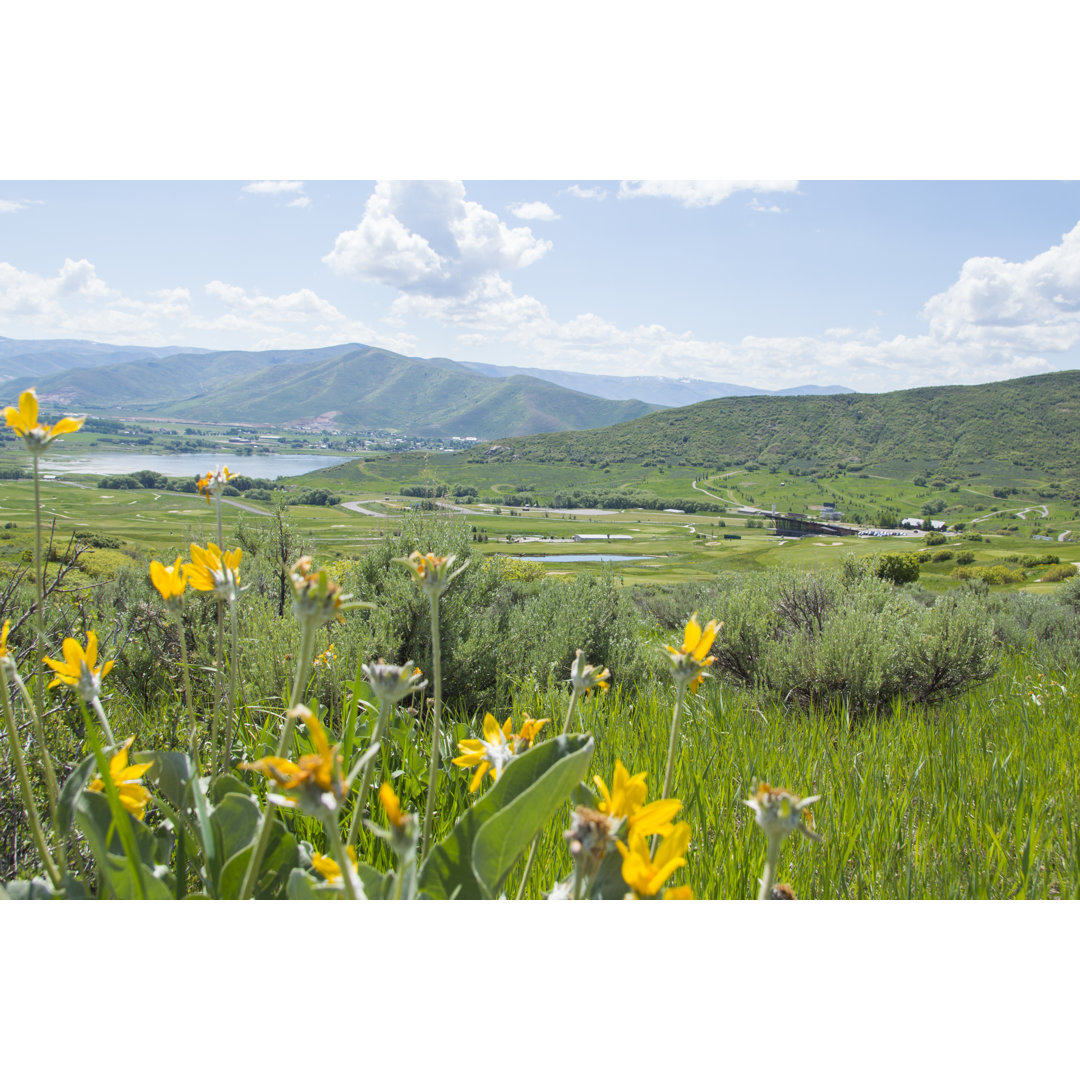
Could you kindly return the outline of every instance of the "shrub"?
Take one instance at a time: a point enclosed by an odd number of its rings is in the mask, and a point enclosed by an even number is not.
[[[899,585],[918,580],[920,571],[919,559],[915,554],[895,553],[879,553],[865,557],[865,561],[872,575],[893,584]]]
[[[950,560],[954,558],[954,552],[947,550],[942,550],[944,551],[935,552],[932,557],[932,562],[942,562]]]
[[[1052,565],[1043,575],[1042,580],[1045,582],[1056,582],[1065,580],[1076,576],[1078,571],[1076,566],[1071,563]]]
[[[955,592],[929,607],[872,574],[854,575],[835,574],[803,575],[789,570],[757,575],[725,575],[714,613],[725,621],[714,650],[718,675],[789,703],[847,708],[854,715],[874,712],[901,696],[921,703],[940,700],[990,676],[996,665],[994,638],[979,597]]]
[[[963,566],[972,564],[976,558],[973,553],[964,551],[958,554],[956,558],[957,564]]]

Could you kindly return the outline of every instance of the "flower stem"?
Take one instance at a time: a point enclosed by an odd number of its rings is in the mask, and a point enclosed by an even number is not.
[[[770,900],[770,894],[779,858],[782,841],[780,837],[769,837],[765,864],[757,900]]]
[[[679,731],[686,686],[685,681],[679,680],[676,684],[676,699],[673,713],[663,789],[661,799],[665,800],[670,797]],[[660,837],[657,833],[653,838],[651,846],[650,855],[654,857],[660,841]]]
[[[237,711],[237,672],[239,661],[239,648],[238,621],[236,600],[235,595],[230,601],[230,611],[231,635],[229,662],[229,700],[228,717],[226,723],[224,773],[231,769],[231,754],[234,730],[238,720]]]
[[[45,870],[55,888],[60,889],[62,881],[62,875],[54,860],[46,840],[34,801],[11,704],[6,666],[0,672],[0,695],[12,756],[32,834]]]
[[[218,744],[219,739],[221,704],[223,658],[224,650],[223,646],[224,616],[223,600],[217,599],[217,626],[214,692],[214,706],[211,729],[211,784],[215,781],[219,772],[220,758]]]
[[[359,828],[366,804],[368,791],[374,768],[374,757],[364,765],[356,795],[353,814],[349,830],[347,843],[350,847],[355,845],[359,834]],[[377,742],[381,742],[390,711],[390,704],[386,702],[381,702],[376,726],[369,747]]]
[[[95,696],[92,701],[92,707],[97,717],[101,724],[104,735],[110,748],[114,747],[116,743],[112,730],[99,698]]]
[[[177,613],[177,624],[180,636],[180,641],[185,699],[189,718],[188,747],[189,756],[195,761],[196,755],[196,717],[193,705],[185,631],[183,624],[182,614]]]
[[[260,823],[255,849],[244,878],[239,899],[243,900],[251,898],[268,842],[275,809],[274,804],[268,800]],[[311,664],[316,628],[312,622],[307,621],[302,624],[302,633],[295,677],[290,698],[289,713],[299,703],[306,681],[306,676]],[[295,718],[287,714],[275,756],[282,757],[292,740]]]
[[[356,891],[354,879],[355,875],[346,847],[342,841],[336,812],[327,823],[330,835],[331,845],[342,876],[343,886],[346,898],[352,900],[359,899]]]
[[[39,463],[39,456],[35,453],[33,459],[35,525],[35,584],[36,592],[35,621],[37,644],[37,663],[34,690],[35,713],[40,717],[44,712],[44,659],[46,651],[44,617],[43,573],[42,562],[41,537],[42,532]]]
[[[421,861],[426,857],[430,847],[436,790],[438,781],[441,733],[442,688],[439,625],[439,596],[430,593],[434,701],[431,756],[428,791],[426,803],[421,846]]]
[[[526,886],[538,852],[541,835],[538,831],[533,841],[515,899],[519,900],[523,899]],[[566,716],[561,734],[564,735],[568,734],[578,699],[578,689],[573,687]]]

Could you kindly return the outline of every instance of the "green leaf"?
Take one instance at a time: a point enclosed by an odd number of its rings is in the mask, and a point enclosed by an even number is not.
[[[234,855],[245,848],[254,841],[261,816],[258,806],[250,796],[229,791],[221,800],[210,815],[220,859],[223,865]]]
[[[268,848],[260,868],[255,890],[255,899],[271,899],[279,894],[292,870],[296,868],[299,860],[299,847],[295,839],[276,819],[272,824]],[[228,858],[222,870],[218,883],[217,894],[220,899],[238,899],[241,895],[244,878],[255,847],[254,842]]]
[[[65,837],[69,834],[74,823],[75,807],[79,797],[92,779],[97,769],[95,756],[91,753],[78,763],[63,785],[57,803],[57,823],[61,836]]]
[[[586,774],[593,751],[591,739],[576,751],[560,758],[537,777],[535,781],[515,799],[494,815],[478,830],[473,844],[472,863],[474,873],[489,896],[495,896],[515,863],[544,824],[567,800]],[[521,759],[527,761],[528,753]]]
[[[254,794],[251,788],[238,778],[230,775],[221,775],[214,783],[210,791],[212,802],[216,805],[222,801],[227,794],[234,793],[250,798]]]
[[[393,886],[393,873],[381,873],[368,864],[360,863],[357,867],[357,873],[363,885],[366,897],[370,900],[384,900],[388,898]]]
[[[591,884],[589,894],[591,899],[606,900],[619,900],[624,898],[629,891],[629,887],[622,876],[622,856],[616,848],[606,854]]]
[[[35,878],[30,880],[21,879],[10,882],[6,885],[6,899],[15,900],[46,900],[59,899],[46,878]]]
[[[183,807],[188,784],[194,774],[193,763],[186,753],[175,751],[163,751],[159,752],[139,752],[133,755],[133,761],[139,763],[152,762],[153,766],[146,775],[147,779],[152,780],[164,797],[178,809]]]
[[[286,889],[287,898],[291,900],[328,900],[341,899],[343,894],[336,887],[317,881],[302,870],[294,867],[289,876]]]
[[[594,748],[591,735],[571,734],[556,737],[511,760],[494,786],[460,817],[450,835],[433,848],[420,870],[419,887],[435,898],[477,899],[490,898],[528,842],[585,776]],[[490,823],[490,832],[480,835]]]

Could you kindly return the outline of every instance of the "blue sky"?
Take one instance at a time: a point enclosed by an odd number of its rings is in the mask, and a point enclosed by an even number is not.
[[[1080,365],[1080,184],[1060,182],[704,181],[482,181],[366,182],[254,181],[0,181],[0,335],[16,338],[78,337],[124,344],[171,344],[223,348],[301,348],[354,340],[416,355],[608,373],[689,376],[773,388],[806,383],[841,384],[868,391],[944,383],[976,383]]]

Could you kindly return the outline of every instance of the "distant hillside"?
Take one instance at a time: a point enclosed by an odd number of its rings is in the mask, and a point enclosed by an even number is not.
[[[657,413],[604,430],[571,432],[500,441],[498,446],[476,447],[469,459],[481,461],[510,460],[580,464],[632,462],[643,464],[713,467],[723,463],[796,464],[927,461],[959,466],[993,459],[1034,466],[1049,473],[1075,475],[1080,457],[1080,371],[1066,371],[983,385],[921,388],[881,394],[848,394],[829,396],[730,398]]]
[[[34,380],[76,367],[95,367],[147,358],[161,358],[181,353],[204,353],[210,350],[178,347],[120,346],[72,339],[20,340],[0,337],[0,381],[25,378]]]
[[[855,393],[846,387],[836,386],[823,387],[810,385],[771,391],[740,385],[687,378],[597,375],[570,371],[527,368],[463,361],[462,365],[490,377],[505,378],[515,375],[525,375],[549,381],[561,386],[615,400],[636,399],[668,407],[684,406],[721,397],[742,396],[778,396]]]
[[[610,401],[523,376],[493,380],[446,359],[424,360],[366,346],[351,344],[308,350],[184,354],[94,368],[76,368],[38,382],[38,395],[44,404],[65,409],[130,412],[205,421],[235,421],[348,429],[387,429],[420,436],[489,438],[617,423],[646,414],[657,407],[638,401]],[[11,384],[16,390],[28,380]]]

